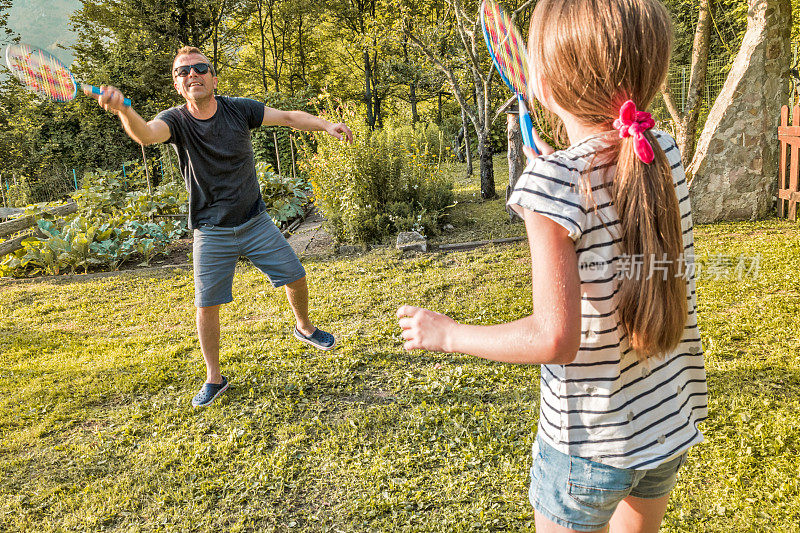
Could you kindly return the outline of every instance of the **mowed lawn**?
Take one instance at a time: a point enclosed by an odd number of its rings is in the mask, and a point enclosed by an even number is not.
[[[195,332],[191,271],[175,270],[0,283],[0,531],[533,531],[533,512],[527,500],[528,469],[538,415],[539,368],[498,364],[463,356],[403,352],[393,312],[402,303],[425,305],[471,323],[488,324],[517,319],[530,311],[530,258],[525,243],[458,253],[404,256],[385,250],[356,256],[306,260],[315,320],[338,335],[342,346],[333,352],[319,352],[295,341],[290,334],[293,323],[283,292],[272,289],[250,264],[240,264],[235,283],[235,302],[223,308],[223,368],[231,383],[230,391],[208,409],[194,410],[189,401],[205,377]],[[705,442],[693,448],[669,507],[663,532],[797,531],[800,517],[800,233],[797,223],[769,220],[699,227],[696,233],[698,254],[715,267],[701,272],[698,288],[699,314],[711,391]],[[741,256],[758,259],[758,271],[739,272],[724,260]]]

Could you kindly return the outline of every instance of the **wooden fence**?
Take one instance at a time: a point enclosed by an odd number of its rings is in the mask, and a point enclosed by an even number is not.
[[[36,230],[38,230],[36,223],[36,217],[32,216],[26,216],[6,222],[0,223],[0,240],[19,233],[21,234],[0,243],[0,258],[9,253],[16,251],[22,247],[21,241],[33,234],[28,229],[36,226]],[[48,210],[47,213],[54,216],[61,216],[77,212],[77,203],[71,202]]]
[[[794,106],[791,112],[791,125],[789,121],[790,110],[789,106],[783,106],[781,110],[780,126],[778,128],[778,136],[780,143],[780,166],[777,204],[779,217],[797,220],[798,205],[800,200],[800,106]]]

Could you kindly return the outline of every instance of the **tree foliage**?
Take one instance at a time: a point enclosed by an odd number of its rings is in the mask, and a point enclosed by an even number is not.
[[[169,69],[175,50],[183,45],[199,46],[214,64],[220,78],[220,92],[288,105],[311,101],[320,93],[358,105],[359,117],[371,129],[380,128],[388,120],[404,122],[433,121],[450,137],[463,125],[473,132],[482,164],[483,196],[494,195],[493,173],[490,166],[493,130],[503,136],[497,108],[510,96],[491,67],[477,21],[478,0],[332,0],[324,3],[307,0],[81,0],[80,9],[73,14],[70,25],[76,36],[74,71],[77,78],[95,84],[113,84],[123,90],[143,117],[149,119],[162,109],[182,103],[172,85]],[[72,181],[72,170],[119,169],[123,162],[141,158],[141,148],[124,135],[116,119],[85,98],[59,105],[38,100],[7,77],[0,80],[0,149],[4,150],[7,171],[31,186],[32,195],[54,190],[52,184]],[[674,64],[690,65],[701,1],[713,6],[708,27],[708,57],[727,64],[737,51],[746,27],[747,0],[664,0],[675,20]],[[525,35],[535,0],[510,0],[503,3]],[[6,25],[12,0],[0,0],[0,38],[5,45],[14,36]],[[150,147],[148,158],[164,152]],[[273,141],[269,132],[264,146]]]

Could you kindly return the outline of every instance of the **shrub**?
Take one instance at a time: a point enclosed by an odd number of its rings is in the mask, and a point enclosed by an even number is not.
[[[342,143],[326,134],[316,134],[317,150],[313,155],[307,146],[302,166],[312,184],[317,204],[337,240],[365,243],[379,240],[397,231],[416,230],[426,234],[436,234],[447,207],[453,199],[452,186],[438,167],[440,148],[443,142],[436,126],[400,127],[387,126],[381,130],[370,132],[361,117],[351,107],[339,107],[334,111],[321,114],[332,122],[345,122],[353,129],[354,139],[350,144]]]
[[[304,206],[310,202],[311,186],[306,180],[301,178],[283,177],[273,171],[272,167],[265,163],[257,163],[256,168],[262,195],[270,215],[276,224],[282,226],[293,219],[302,215]]]
[[[291,153],[293,149],[289,137],[294,137],[296,145],[308,142],[311,136],[305,132],[295,130],[282,126],[263,126],[252,131],[251,135],[256,162],[267,163],[274,169],[280,168],[282,175],[291,175],[292,157]],[[301,91],[295,95],[288,95],[280,93],[270,93],[265,96],[264,101],[265,105],[273,108],[285,110],[302,110],[311,113],[315,112],[314,105],[317,101],[316,97],[312,98],[309,91]],[[280,162],[278,166],[275,143],[276,139],[278,143],[277,151],[280,155]]]

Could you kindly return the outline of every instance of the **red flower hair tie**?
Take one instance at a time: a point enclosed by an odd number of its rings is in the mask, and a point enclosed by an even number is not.
[[[634,137],[634,150],[636,154],[644,163],[649,164],[654,160],[654,154],[653,149],[649,141],[644,137],[644,132],[654,127],[655,123],[650,113],[642,111],[638,111],[635,104],[632,100],[628,100],[620,107],[620,116],[613,122],[613,127],[619,131],[620,138],[626,138],[630,136]]]

